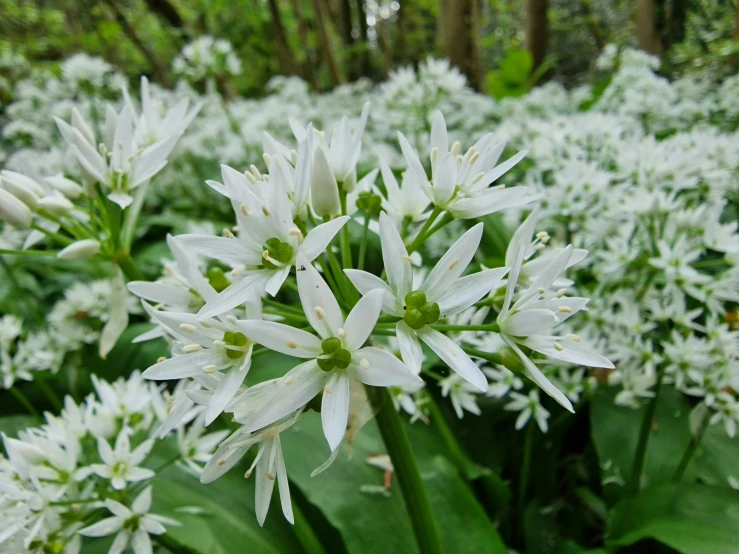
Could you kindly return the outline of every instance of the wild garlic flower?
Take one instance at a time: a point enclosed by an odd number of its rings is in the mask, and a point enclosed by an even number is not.
[[[239,398],[235,412],[236,420],[244,424],[246,431],[252,432],[272,423],[306,404],[322,391],[321,412],[324,431],[331,450],[335,451],[343,438],[349,413],[351,379],[372,386],[391,386],[419,382],[418,378],[399,360],[387,351],[371,346],[364,346],[379,317],[383,301],[382,291],[368,291],[345,318],[330,288],[302,253],[298,258],[297,282],[301,302],[306,318],[317,335],[276,322],[239,321],[237,326],[250,339],[280,353],[308,360],[288,372],[285,376],[270,383],[269,387],[254,394],[249,390]]]
[[[492,183],[501,177],[525,157],[528,152],[522,151],[500,164],[496,165],[506,146],[506,141],[495,141],[492,134],[487,134],[480,139],[462,156],[460,143],[456,142],[450,146],[445,121],[440,111],[432,113],[431,148],[431,181],[427,176],[419,157],[403,134],[398,131],[398,139],[410,173],[436,207],[446,210],[456,218],[469,219],[480,217],[491,213],[528,204],[540,198],[524,186],[508,188],[502,186],[490,187]]]
[[[151,478],[155,475],[154,471],[139,466],[149,454],[155,442],[150,440],[144,442],[132,451],[129,436],[130,429],[123,428],[116,439],[114,450],[104,438],[98,438],[98,451],[103,464],[92,464],[91,470],[100,477],[110,480],[113,488],[117,490],[123,490],[128,482],[136,482]]]
[[[491,269],[461,277],[474,256],[482,236],[482,224],[477,224],[456,241],[441,258],[419,287],[414,288],[410,256],[399,234],[388,215],[383,212],[380,216],[380,234],[384,266],[387,273],[387,282],[365,271],[348,269],[344,271],[360,292],[365,295],[376,289],[383,291],[382,308],[385,313],[401,318],[396,325],[396,335],[404,362],[416,373],[420,372],[422,357],[420,340],[430,347],[448,366],[481,391],[486,391],[488,384],[483,373],[464,351],[446,335],[432,327],[434,323],[465,310],[496,288],[508,270],[504,268]]]
[[[261,294],[265,292],[275,296],[295,265],[299,254],[303,254],[309,263],[323,252],[336,234],[349,219],[345,216],[339,217],[315,227],[304,234],[293,219],[290,201],[275,160],[270,163],[269,182],[254,166],[248,177],[226,166],[222,167],[223,185],[217,183],[217,190],[230,199],[238,221],[238,231],[236,235],[228,231],[225,238],[200,235],[184,235],[177,238],[182,244],[203,255],[234,266],[234,282],[213,299],[209,300],[199,313],[200,317],[211,317],[219,315],[240,305],[254,293]]]

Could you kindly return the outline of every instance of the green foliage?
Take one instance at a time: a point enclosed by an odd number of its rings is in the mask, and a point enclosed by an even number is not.
[[[644,489],[638,496],[621,501],[611,512],[606,537],[607,544],[614,546],[627,546],[646,538],[653,538],[671,547],[682,554],[735,554],[739,541],[739,491],[724,487],[714,487],[700,484],[666,483]]]
[[[486,89],[489,94],[498,100],[508,97],[520,97],[530,90],[554,63],[555,58],[550,56],[538,67],[534,70],[532,56],[529,50],[520,49],[507,52],[500,65],[500,69],[488,72],[486,79]]]

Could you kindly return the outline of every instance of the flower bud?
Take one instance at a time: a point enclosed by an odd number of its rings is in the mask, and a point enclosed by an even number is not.
[[[84,191],[81,185],[59,174],[59,175],[44,178],[45,182],[68,198],[75,199],[81,196]]]
[[[28,207],[15,196],[6,190],[0,187],[0,219],[12,226],[21,229],[27,228],[31,226],[32,213]]]
[[[3,170],[0,174],[0,182],[3,188],[20,200],[32,211],[36,211],[38,206],[38,199],[44,195],[44,189],[32,179],[22,174],[6,170]]]
[[[352,192],[355,188],[357,183],[356,168],[353,168],[344,179],[341,184],[344,192],[348,193]]]
[[[38,201],[38,207],[55,216],[61,216],[65,215],[74,209],[74,205],[66,198],[62,196],[53,195],[42,198]]]
[[[312,205],[314,210],[319,217],[331,216],[336,215],[340,212],[340,202],[338,184],[324,152],[321,148],[316,148],[314,155],[314,160],[311,177],[311,183]]]
[[[91,239],[85,239],[73,243],[61,250],[57,255],[59,259],[71,261],[72,260],[82,260],[90,258],[99,252],[101,246],[98,241]]]

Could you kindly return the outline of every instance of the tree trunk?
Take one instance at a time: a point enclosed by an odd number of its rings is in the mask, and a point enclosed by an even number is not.
[[[352,13],[350,0],[338,0],[339,4],[339,29],[343,44],[345,47],[349,46],[354,42],[354,38],[352,35],[352,22],[351,17]]]
[[[636,22],[638,46],[645,51],[655,55],[660,55],[663,49],[655,23],[655,7],[654,0],[636,0]]]
[[[277,0],[269,0],[268,3],[274,26],[274,32],[281,69],[284,74],[293,75],[297,75],[297,65],[287,39],[282,20]]]
[[[531,52],[533,60],[532,70],[538,68],[543,62],[547,52],[548,38],[548,0],[527,0],[526,4],[525,45],[527,49]]]
[[[437,39],[442,55],[448,59],[452,65],[457,67],[467,76],[469,84],[476,90],[481,90],[482,84],[482,69],[480,45],[480,9],[479,0],[440,0],[439,11],[439,17],[437,21]]]
[[[120,24],[124,32],[128,37],[141,52],[150,64],[154,76],[160,85],[167,87],[172,86],[167,69],[147,46],[138,35],[135,28],[126,18],[120,9],[116,0],[107,0],[108,5],[113,9],[117,22]]]
[[[369,54],[370,50],[369,51],[368,28],[364,0],[357,0],[357,20],[359,32],[359,40],[354,43],[360,45],[359,60],[359,73],[368,77],[372,70],[372,66]]]
[[[314,52],[311,46],[311,42],[309,34],[308,26],[302,12],[299,0],[291,0],[294,15],[298,23],[298,31],[301,43],[305,52],[305,59],[303,65],[303,78],[310,82],[314,89],[318,89],[318,84],[315,71],[315,65]]]
[[[325,5],[324,0],[313,0],[314,7],[316,14],[316,25],[325,61],[327,65],[334,85],[336,85],[344,82],[332,45],[330,36],[328,30],[328,25]]]
[[[185,27],[185,23],[184,22],[174,5],[167,0],[146,0],[146,3],[150,10],[165,20],[171,26],[181,29]]]

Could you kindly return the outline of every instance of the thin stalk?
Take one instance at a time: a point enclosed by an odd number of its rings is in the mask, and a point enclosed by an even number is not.
[[[348,280],[337,260],[337,259],[331,248],[331,245],[328,245],[326,252],[337,284],[347,304],[353,305],[356,302],[357,298],[355,297],[353,285]]]
[[[347,224],[343,225],[339,237],[340,248],[342,260],[342,264],[344,268],[351,269],[353,266],[348,225],[348,221]],[[340,193],[340,202],[342,215],[347,215],[347,196],[343,189]]]
[[[42,379],[38,379],[35,383],[50,402],[56,411],[59,412],[62,410],[63,405],[61,401],[57,395],[49,385]]]
[[[529,421],[526,432],[523,457],[520,476],[517,500],[517,504],[519,521],[523,521],[523,515],[528,486],[531,461],[533,446],[533,439],[535,424],[533,419]]]
[[[364,267],[367,245],[369,225],[370,218],[368,212],[365,216],[363,227],[359,253],[358,258],[358,269],[362,270]]]
[[[386,388],[366,386],[366,393],[376,414],[376,419],[401,489],[419,548],[421,554],[442,554],[442,547],[432,508],[413,453],[406,435],[399,415],[393,405],[390,394]]]
[[[423,405],[428,409],[431,420],[436,427],[454,463],[462,473],[463,476],[467,479],[470,461],[449,425],[440,408],[431,394],[427,394],[428,401]]]
[[[129,280],[134,281],[144,280],[145,278],[140,269],[128,252],[114,256],[114,261],[120,268]]]
[[[285,304],[283,304],[268,297],[263,297],[262,302],[266,304],[274,307],[277,309],[288,312],[296,316],[305,317],[304,313],[301,309]]]
[[[21,256],[44,257],[55,257],[58,253],[54,251],[42,250],[27,250],[5,249],[0,249],[0,255],[17,255]]]
[[[306,554],[325,554],[325,551],[319,539],[307,521],[297,502],[293,502],[292,506],[294,518],[294,524],[293,529],[298,539]]]
[[[25,407],[29,414],[37,418],[40,418],[40,415],[28,398],[23,394],[20,390],[13,386],[9,390],[14,397]]]
[[[673,482],[680,482],[691,460],[709,425],[710,417],[710,412],[707,408],[701,420],[698,428],[692,438],[681,459],[673,477]]]
[[[40,232],[52,240],[64,246],[70,245],[74,241],[57,233],[52,232],[47,230],[35,223],[31,223],[31,227]]]
[[[340,297],[340,301],[344,302],[343,295],[343,289],[339,287],[336,281],[333,276],[333,274],[323,258],[320,254],[316,259],[323,270],[323,274],[331,289],[337,293]]]
[[[153,538],[154,542],[163,547],[173,554],[195,554],[197,552],[184,545],[175,539],[170,534],[166,533],[161,535],[154,535]]]
[[[439,324],[432,324],[430,327],[439,331],[485,331],[498,333],[501,329],[497,323],[489,323],[491,324],[467,325]]]
[[[639,490],[641,478],[645,461],[647,446],[663,380],[664,376],[664,366],[659,371],[657,381],[654,390],[654,396],[651,400],[644,415],[642,422],[638,441],[631,472],[627,486],[627,492],[635,496]]]
[[[443,211],[440,207],[435,206],[432,212],[427,220],[415,238],[407,248],[409,254],[413,252],[420,247],[423,243],[426,237],[425,236],[435,221],[442,212]]]

